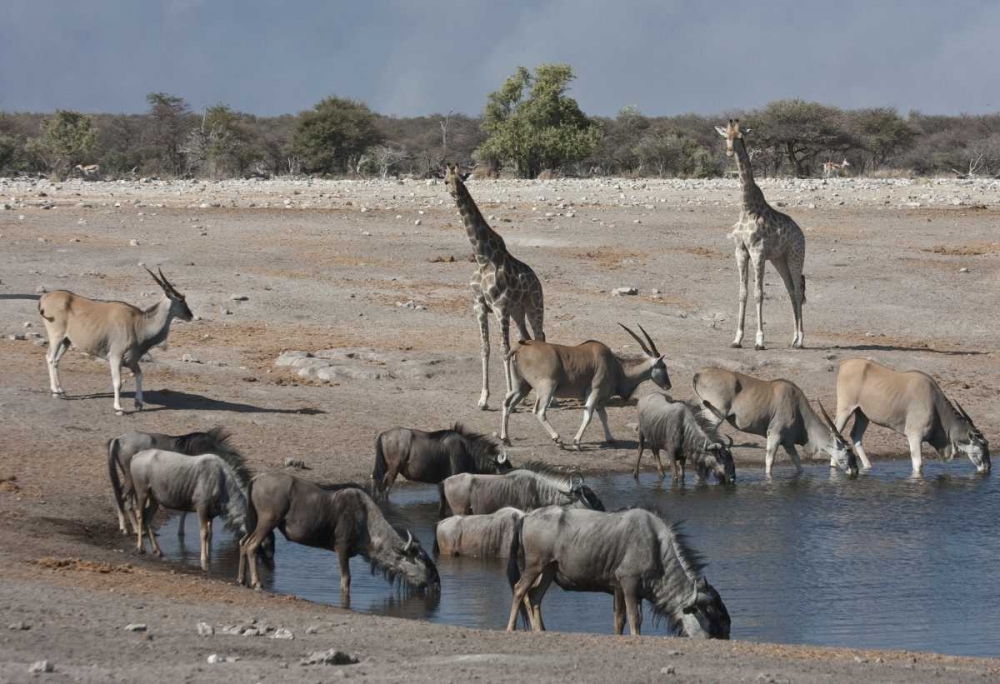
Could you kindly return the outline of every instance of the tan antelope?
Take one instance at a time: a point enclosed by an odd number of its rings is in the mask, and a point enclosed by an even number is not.
[[[71,346],[90,355],[107,358],[113,379],[114,409],[119,414],[124,413],[120,403],[121,371],[123,364],[133,372],[136,384],[135,409],[142,410],[142,376],[139,361],[150,348],[166,340],[173,318],[189,321],[194,317],[183,296],[172,286],[159,269],[159,277],[146,269],[163,290],[164,298],[145,311],[124,302],[93,300],[65,290],[59,290],[43,295],[39,302],[39,313],[43,318],[49,341],[47,357],[51,393],[55,396],[63,395],[57,368],[62,355]]]
[[[824,162],[822,166],[824,178],[828,178],[833,175],[839,176],[843,175],[847,168],[851,166],[848,160],[845,157],[844,160],[840,163],[829,161]]]
[[[959,403],[951,403],[935,380],[925,373],[917,371],[899,372],[865,359],[849,359],[841,363],[837,383],[837,429],[842,430],[851,416],[855,417],[850,437],[865,469],[871,469],[871,463],[862,446],[862,439],[870,421],[908,437],[913,474],[919,476],[922,471],[921,447],[923,442],[930,444],[943,459],[951,460],[957,452],[965,453],[980,474],[991,470],[988,442]]]
[[[574,438],[574,447],[579,449],[582,436],[596,410],[604,430],[605,440],[609,443],[614,441],[609,428],[605,404],[613,395],[628,400],[639,385],[650,379],[662,389],[669,390],[671,386],[664,357],[660,354],[646,331],[639,326],[645,337],[645,342],[625,326],[620,324],[639,344],[645,356],[638,359],[625,359],[617,356],[605,344],[592,340],[573,347],[553,344],[537,340],[523,340],[510,354],[512,388],[505,398],[502,414],[501,441],[505,444],[510,444],[507,432],[511,410],[534,388],[537,397],[533,411],[555,444],[561,444],[559,435],[547,420],[546,412],[552,397],[581,399],[585,401],[583,421]]]
[[[796,446],[804,446],[809,453],[824,451],[830,455],[833,463],[853,476],[858,472],[856,455],[838,431],[823,406],[819,403],[822,420],[813,410],[803,391],[792,382],[780,379],[769,381],[719,368],[706,368],[694,374],[693,387],[703,406],[716,416],[719,422],[728,421],[735,429],[751,434],[766,437],[765,474],[770,479],[777,447],[781,446],[790,457],[798,473],[803,472]]]
[[[84,165],[77,164],[74,168],[86,179],[96,179],[100,176],[101,168],[98,164]]]

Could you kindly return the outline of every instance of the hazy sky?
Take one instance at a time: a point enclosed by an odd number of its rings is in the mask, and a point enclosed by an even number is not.
[[[797,97],[848,107],[888,105],[932,113],[1000,111],[1000,2],[971,0],[931,1],[922,0],[701,2],[694,0],[351,0],[0,0],[0,110],[49,111],[58,108],[114,112],[144,111],[146,93],[162,90],[186,98],[196,109],[219,103],[260,115],[299,112],[331,93],[363,100],[379,112],[404,115],[452,111],[479,113],[486,98],[518,65],[568,61],[578,74],[572,91],[588,114],[612,115],[625,105],[637,105],[645,114],[708,113],[759,106],[773,99]]]

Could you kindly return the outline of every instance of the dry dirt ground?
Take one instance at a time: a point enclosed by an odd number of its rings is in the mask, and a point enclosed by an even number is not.
[[[641,681],[665,678],[669,667],[686,681],[969,681],[1000,677],[997,662],[914,654],[556,634],[515,636],[369,616],[239,589],[168,563],[137,556],[116,532],[107,479],[103,444],[128,429],[179,433],[224,424],[257,469],[281,465],[286,458],[303,459],[321,479],[366,479],[376,432],[394,425],[437,428],[459,420],[484,432],[498,429],[499,411],[479,412],[479,338],[468,291],[470,246],[443,185],[421,181],[364,183],[312,181],[107,183],[0,181],[0,516],[0,607],[0,681],[27,681],[29,664],[44,657],[55,664],[52,681],[311,681],[353,676],[406,681],[527,680]],[[627,353],[636,347],[616,324],[642,323],[666,355],[676,397],[689,397],[691,373],[704,365],[720,365],[767,377],[791,377],[832,410],[838,361],[858,356],[932,373],[996,441],[1000,422],[994,402],[1000,378],[996,343],[996,299],[1000,277],[1000,183],[843,180],[763,182],[765,194],[799,221],[807,237],[806,350],[791,351],[791,309],[776,272],[767,267],[767,351],[731,350],[737,290],[729,231],[738,213],[739,191],[735,181],[473,181],[471,191],[515,255],[532,265],[545,284],[547,337],[563,344],[596,337]],[[173,327],[167,349],[154,349],[145,369],[147,409],[139,414],[113,414],[107,365],[70,351],[60,365],[67,399],[49,397],[43,350],[30,336],[43,331],[36,301],[41,287],[150,305],[158,291],[139,263],[161,265],[200,319]],[[615,407],[609,413],[621,448],[604,448],[594,423],[580,453],[557,450],[529,414],[512,417],[513,460],[532,458],[585,470],[625,470],[632,465],[634,407]],[[197,635],[195,623],[231,624],[252,618],[293,630],[294,641]],[[288,350],[337,350],[324,380],[274,363]],[[356,654],[362,663],[338,669],[299,666],[302,656],[330,647]],[[873,427],[868,441],[876,458],[903,452],[905,440]],[[760,467],[761,441],[750,437],[737,452],[738,467]],[[560,433],[572,435],[581,415],[572,407],[549,414]],[[503,398],[495,327],[491,408]],[[238,662],[209,665],[210,653],[240,657]],[[612,297],[621,285],[639,288],[638,296]],[[149,625],[145,635],[122,630],[135,621]],[[126,407],[131,408],[131,379],[126,377]]]

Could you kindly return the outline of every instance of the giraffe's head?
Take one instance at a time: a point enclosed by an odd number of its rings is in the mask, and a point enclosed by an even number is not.
[[[454,199],[458,199],[458,192],[459,184],[463,182],[459,172],[459,167],[454,164],[447,164],[446,162],[444,170],[444,180],[449,192]]]
[[[729,119],[728,123],[726,127],[716,126],[715,128],[718,133],[726,139],[726,155],[731,157],[734,153],[733,145],[735,140],[739,139],[742,140],[745,134],[750,132],[750,129],[745,129],[741,128],[739,119]]]

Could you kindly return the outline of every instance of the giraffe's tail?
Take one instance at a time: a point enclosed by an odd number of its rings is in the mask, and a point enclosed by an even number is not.
[[[802,274],[801,277],[802,300],[802,304],[805,304],[807,300],[806,297],[806,278],[804,274]]]

